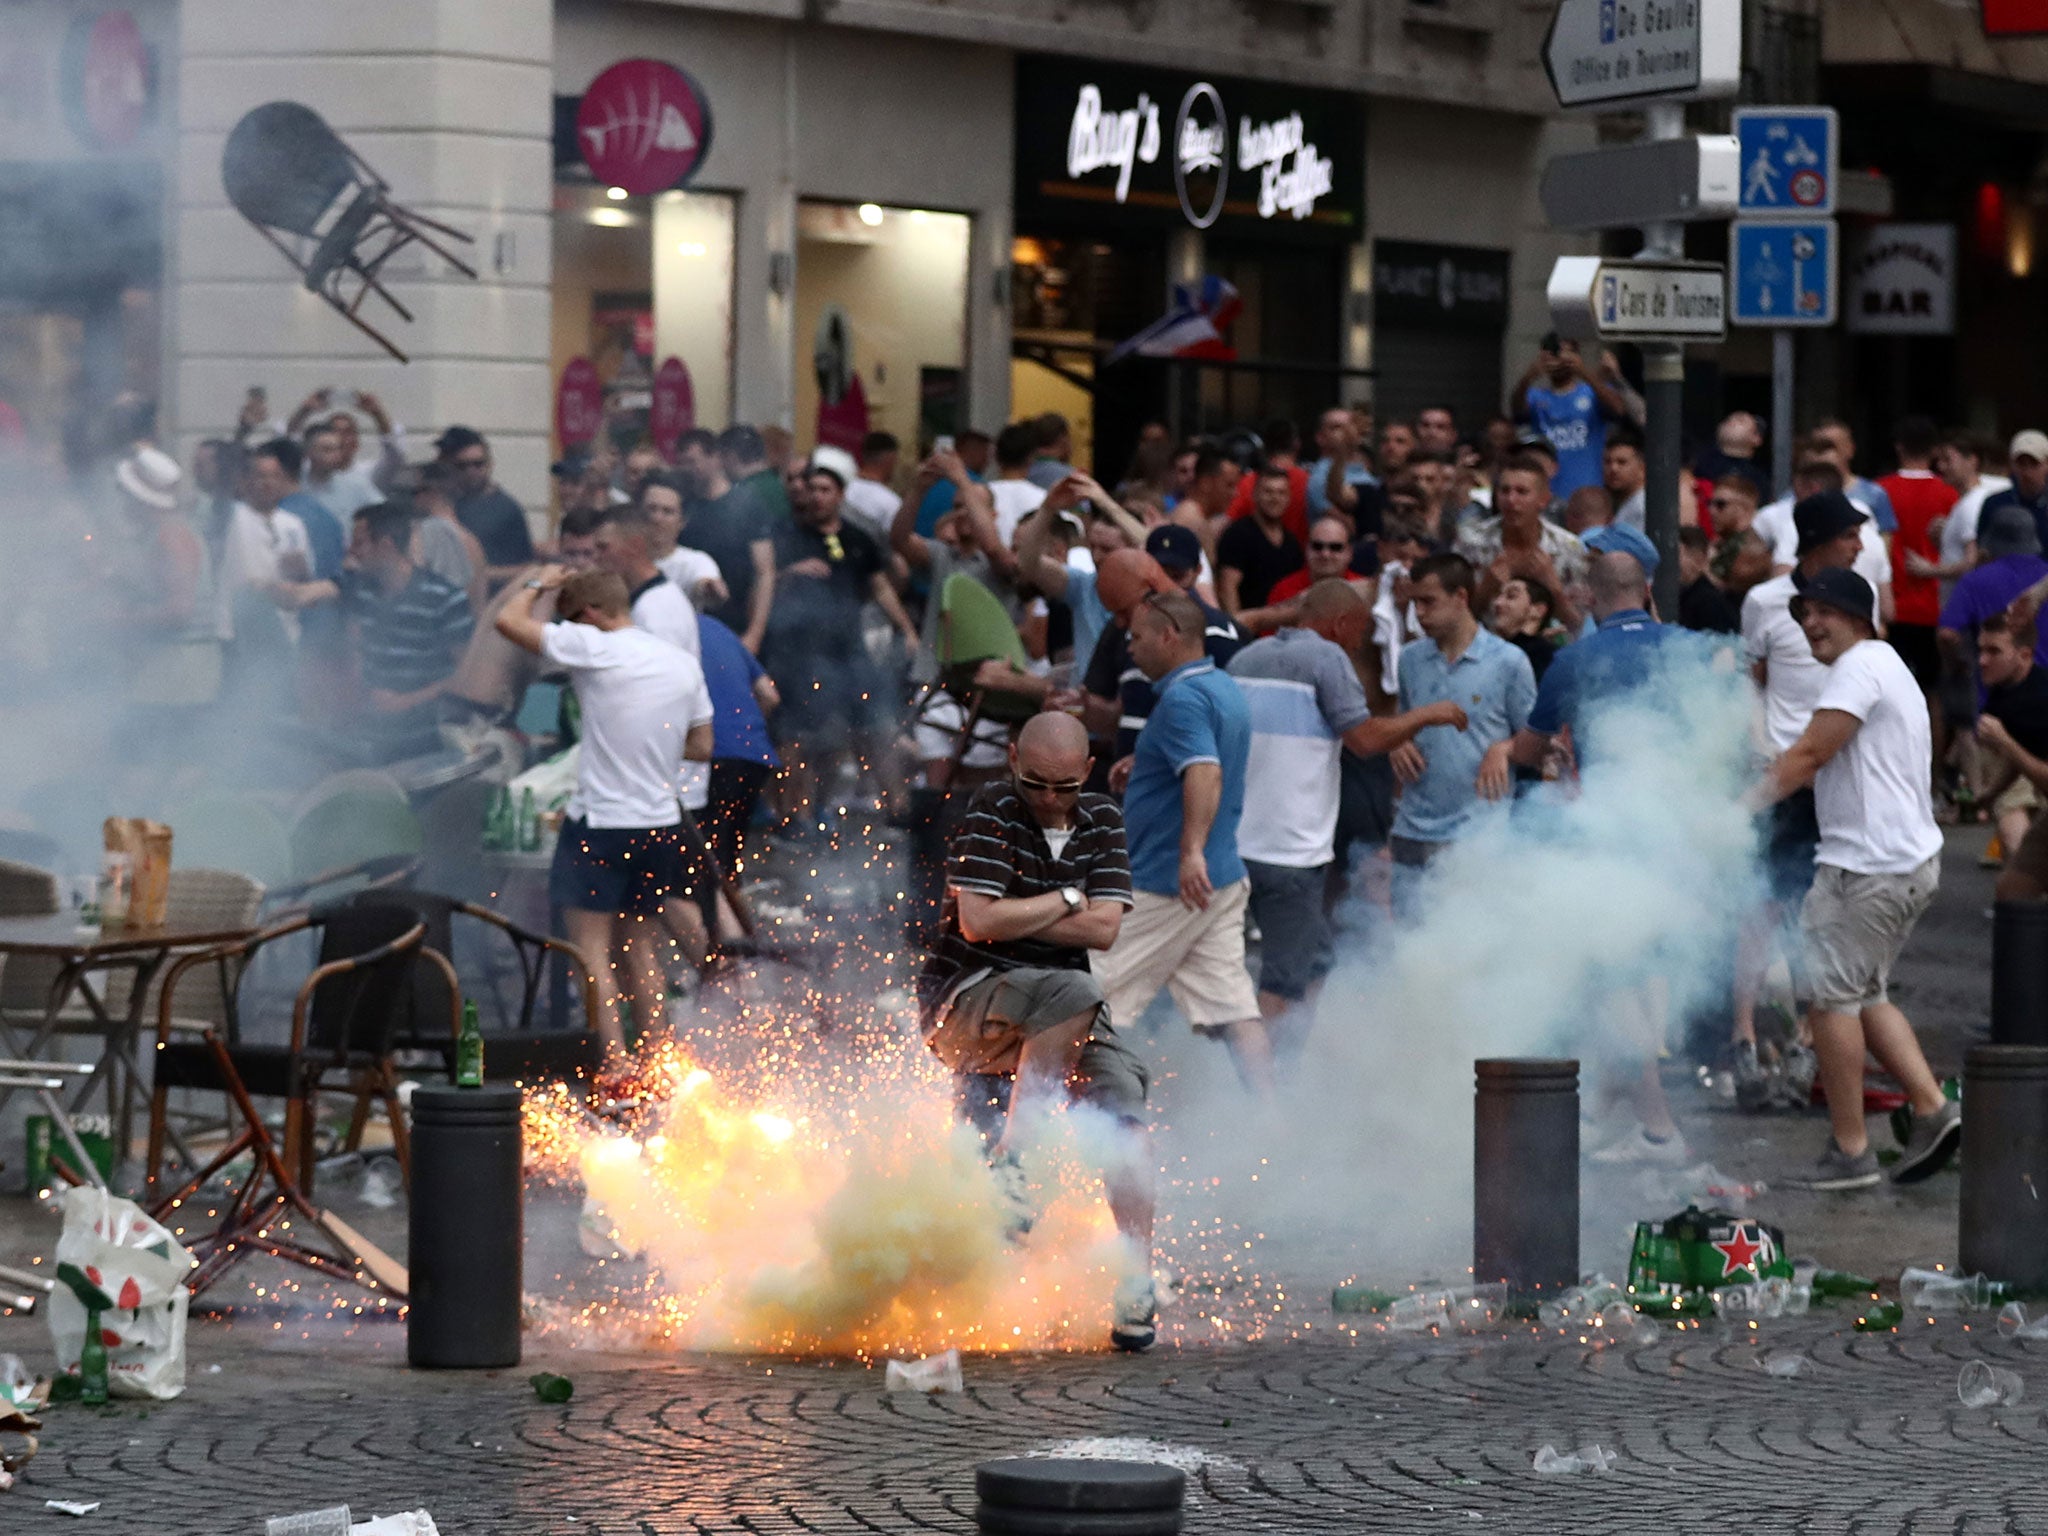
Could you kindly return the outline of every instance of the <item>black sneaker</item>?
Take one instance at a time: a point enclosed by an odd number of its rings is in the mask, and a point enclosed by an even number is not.
[[[1755,1042],[1743,1040],[1734,1047],[1732,1069],[1737,1107],[1746,1113],[1755,1113],[1769,1108],[1773,1095],[1771,1078],[1759,1062]]]
[[[1907,1184],[1919,1182],[1940,1171],[1955,1154],[1959,1147],[1961,1134],[1961,1105],[1946,1099],[1939,1110],[1928,1116],[1915,1116],[1912,1127],[1892,1176],[1894,1183]]]
[[[1874,1151],[1867,1147],[1864,1152],[1853,1156],[1845,1153],[1831,1136],[1826,1149],[1809,1173],[1790,1176],[1782,1181],[1783,1187],[1820,1192],[1840,1192],[1871,1188],[1882,1182],[1882,1175]]]
[[[1153,1280],[1148,1276],[1119,1282],[1115,1297],[1110,1341],[1113,1348],[1121,1352],[1139,1353],[1150,1349],[1156,1341],[1156,1294]]]

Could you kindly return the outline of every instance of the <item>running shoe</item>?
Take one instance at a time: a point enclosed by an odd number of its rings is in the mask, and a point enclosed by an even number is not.
[[[1794,1175],[1779,1181],[1782,1187],[1820,1192],[1843,1192],[1871,1188],[1883,1181],[1875,1153],[1868,1147],[1860,1154],[1852,1155],[1844,1152],[1831,1136],[1826,1149],[1808,1173]]]
[[[1940,1171],[1959,1149],[1961,1134],[1961,1104],[1946,1099],[1938,1111],[1926,1116],[1915,1116],[1911,1131],[1892,1174],[1893,1181],[1902,1184],[1917,1183]]]

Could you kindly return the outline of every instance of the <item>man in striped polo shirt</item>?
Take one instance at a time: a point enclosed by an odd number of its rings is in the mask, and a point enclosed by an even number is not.
[[[990,1158],[1013,1205],[1023,1203],[1015,1157],[1055,1095],[1063,1092],[1110,1115],[1121,1129],[1117,1162],[1103,1171],[1113,1214],[1128,1250],[1117,1292],[1112,1344],[1121,1350],[1145,1350],[1155,1337],[1151,1260],[1153,1202],[1146,1117],[1147,1069],[1115,1033],[1102,990],[1089,969],[1089,954],[1113,944],[1132,896],[1121,814],[1114,799],[1083,789],[1093,765],[1085,729],[1070,715],[1046,712],[1028,721],[1010,750],[1011,778],[983,786],[952,839],[940,939],[920,978],[928,1046],[960,1078],[962,1110],[992,1139]]]
[[[1297,623],[1244,647],[1228,666],[1250,708],[1252,736],[1237,848],[1249,875],[1249,907],[1262,935],[1257,1001],[1277,1058],[1298,1054],[1312,1023],[1316,996],[1335,959],[1324,897],[1334,849],[1341,781],[1340,749],[1364,758],[1388,752],[1433,725],[1463,731],[1467,715],[1455,700],[1440,700],[1396,716],[1373,719],[1352,659],[1373,619],[1366,599],[1340,575],[1317,581],[1301,596]]]

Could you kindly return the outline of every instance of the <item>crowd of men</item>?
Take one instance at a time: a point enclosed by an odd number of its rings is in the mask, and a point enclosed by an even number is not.
[[[1833,1130],[1812,1187],[1865,1188],[1880,1178],[1863,1126],[1866,1050],[1889,1071],[1915,1122],[1895,1179],[1925,1178],[1954,1153],[1961,1125],[1886,989],[1892,964],[1937,884],[1942,819],[1995,818],[2009,898],[2048,894],[2048,676],[2033,615],[2048,584],[2048,434],[2021,431],[2000,454],[1975,435],[1901,420],[1881,479],[1861,479],[1849,429],[1829,421],[1798,442],[1790,485],[1773,497],[1755,419],[1738,412],[1682,478],[1679,612],[1653,612],[1640,401],[1614,364],[1552,337],[1510,395],[1514,415],[1464,427],[1443,405],[1390,421],[1357,404],[1325,410],[1304,445],[1293,422],[1185,442],[1153,423],[1115,486],[1073,465],[1073,428],[1055,415],[937,440],[913,464],[890,434],[797,457],[786,436],[743,426],[565,459],[549,537],[495,481],[487,439],[450,426],[420,463],[375,398],[316,396],[280,424],[253,393],[238,432],[200,447],[197,517],[169,455],[138,447],[115,476],[171,583],[136,620],[168,675],[262,697],[379,761],[453,745],[526,765],[528,687],[545,674],[569,684],[550,735],[582,744],[550,889],[597,970],[607,1037],[662,1013],[665,982],[647,918],[702,955],[722,927],[711,869],[734,869],[749,838],[832,839],[846,820],[926,816],[948,836],[939,906],[922,920],[926,1033],[1004,1170],[1031,1133],[1033,1106],[1069,1094],[1122,1124],[1130,1150],[1108,1183],[1133,1259],[1115,1313],[1120,1348],[1152,1342],[1144,1065],[1129,1030],[1162,990],[1196,1031],[1222,1041],[1250,1093],[1270,1098],[1301,1051],[1336,950],[1331,914],[1347,894],[1408,924],[1428,912],[1435,864],[1510,803],[1601,759],[1600,707],[1649,686],[1673,643],[1735,649],[1759,685],[1756,806],[1767,878],[1737,956],[1729,1062],[1745,1108],[1825,1094]],[[1655,1071],[1671,1022],[1646,995],[1622,1055],[1627,1100],[1596,1161],[1678,1163],[1688,1156]],[[1759,1026],[1764,975],[1779,952],[1790,957],[1805,1016],[1777,1036]],[[715,865],[688,855],[687,822],[703,827]]]

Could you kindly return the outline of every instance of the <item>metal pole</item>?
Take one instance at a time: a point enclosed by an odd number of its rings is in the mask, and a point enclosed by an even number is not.
[[[1966,1052],[1963,1093],[1970,1109],[1963,1126],[1958,1255],[1962,1272],[1980,1272],[2030,1292],[2048,1287],[2048,1204],[2040,1196],[2048,1182],[2048,1047],[1979,1044]]]
[[[1646,460],[1645,531],[1658,553],[1659,562],[1652,588],[1658,616],[1666,622],[1676,622],[1679,590],[1678,525],[1678,476],[1680,471],[1683,388],[1683,347],[1669,343],[1645,345]],[[1640,259],[1681,259],[1684,254],[1684,225],[1666,220],[1644,226]],[[1684,108],[1677,102],[1656,102],[1645,108],[1645,138],[1654,141],[1684,137]]]
[[[1792,329],[1780,327],[1773,330],[1772,397],[1771,441],[1772,445],[1772,495],[1789,488],[1792,465],[1795,377],[1795,338]]]
[[[1579,1166],[1578,1061],[1569,1059],[1482,1059],[1475,1063],[1474,1180],[1474,1282],[1483,1284],[1505,1280],[1514,1296],[1568,1288],[1579,1280]]]

